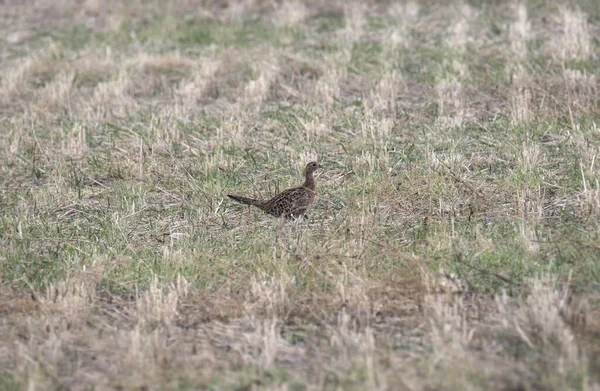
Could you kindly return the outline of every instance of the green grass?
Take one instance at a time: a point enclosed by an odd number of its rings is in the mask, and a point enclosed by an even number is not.
[[[21,8],[15,29],[0,28],[0,51],[7,54],[0,68],[0,250],[0,389],[40,388],[257,389],[590,389],[598,386],[600,255],[598,184],[598,41],[593,39],[600,15],[587,1],[579,5],[590,28],[578,36],[561,24],[571,16],[556,3],[526,1],[528,27],[518,24],[518,4],[346,4],[297,3],[191,7],[182,3],[114,4],[110,12],[82,6],[81,15],[59,5],[50,19]],[[318,199],[307,219],[283,223],[251,208],[232,203],[226,194],[267,197],[301,182],[302,166],[316,158],[325,168],[318,174]],[[579,39],[589,39],[590,56],[561,52]],[[25,38],[10,40],[14,29]],[[515,31],[526,31],[521,43]]]

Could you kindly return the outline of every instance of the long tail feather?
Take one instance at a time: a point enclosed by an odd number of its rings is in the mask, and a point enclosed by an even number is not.
[[[264,206],[262,201],[246,197],[234,195],[226,195],[230,198],[235,201],[240,203],[255,206],[260,207]]]

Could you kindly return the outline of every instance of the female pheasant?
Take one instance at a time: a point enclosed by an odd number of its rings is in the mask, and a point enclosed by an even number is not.
[[[314,172],[322,166],[316,162],[309,162],[305,169],[305,181],[301,186],[285,190],[279,194],[268,200],[259,200],[241,196],[233,195],[228,195],[229,198],[240,203],[255,206],[267,213],[276,217],[297,218],[303,215],[311,204],[315,201],[316,189],[314,177]]]

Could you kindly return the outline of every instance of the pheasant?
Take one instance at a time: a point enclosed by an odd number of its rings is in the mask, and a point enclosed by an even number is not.
[[[235,195],[228,195],[228,197],[237,202],[244,204],[255,206],[272,216],[290,218],[297,218],[305,214],[306,211],[315,200],[316,190],[315,182],[313,174],[318,169],[323,167],[316,162],[309,162],[305,169],[305,181],[301,186],[288,189],[268,200],[261,200]]]

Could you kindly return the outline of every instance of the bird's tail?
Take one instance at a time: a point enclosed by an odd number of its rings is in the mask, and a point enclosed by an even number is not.
[[[234,195],[226,195],[230,198],[235,201],[240,203],[255,206],[260,207],[264,206],[262,201],[246,197]]]

